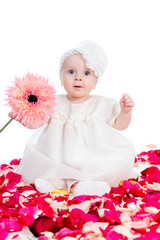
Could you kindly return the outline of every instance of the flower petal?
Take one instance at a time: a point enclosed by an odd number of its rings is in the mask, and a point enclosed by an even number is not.
[[[46,231],[49,231],[54,232],[54,229],[57,225],[55,221],[52,220],[54,219],[44,216],[40,217],[38,217],[38,218],[34,220],[33,224],[29,227],[30,231],[34,234],[34,236],[38,237],[41,236],[42,233]]]
[[[5,230],[0,229],[0,240],[5,240],[7,238],[8,234]]]

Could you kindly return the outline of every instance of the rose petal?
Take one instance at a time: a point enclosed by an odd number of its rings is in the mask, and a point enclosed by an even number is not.
[[[19,164],[21,160],[22,159],[13,159],[10,163],[11,167],[13,165],[19,165]]]
[[[110,224],[114,224],[116,221],[116,223],[120,223],[120,216],[121,212],[119,211],[113,210],[109,210],[111,211],[106,211],[104,212],[105,216],[105,221],[106,221]]]
[[[10,165],[6,164],[2,164],[0,167],[0,169],[4,171],[8,169],[12,169],[11,170],[13,169]]]
[[[21,225],[24,226],[30,226],[33,222],[35,218],[34,219],[34,215],[36,211],[36,207],[28,207],[24,208],[21,208],[19,211],[19,216],[18,220]]]
[[[156,165],[160,164],[160,150],[153,150],[155,151],[152,150],[148,152],[148,161],[152,164],[156,164]]]
[[[57,224],[54,220],[53,222],[53,219],[45,216],[41,216],[43,217],[40,217],[34,220],[33,224],[29,227],[30,231],[33,233],[35,237],[38,237],[42,235],[40,234],[46,231],[54,232],[54,230],[55,232],[54,227],[57,231],[56,226],[57,228]]]
[[[39,210],[42,210],[44,214],[45,215],[49,217],[53,217],[53,213],[54,213],[52,208],[48,202],[47,201],[46,202],[44,198],[40,197],[38,197],[37,200],[37,202]]]
[[[106,237],[107,240],[126,240],[129,239],[125,236],[123,236],[123,235],[118,233],[113,230],[111,231],[109,231]]]
[[[37,239],[40,240],[49,240],[49,238],[45,236],[41,236]]]
[[[141,174],[145,177],[145,181],[150,182],[148,183],[159,182],[160,180],[160,172],[158,168],[154,166],[152,166],[142,171]]]
[[[15,220],[11,219],[2,219],[2,223],[1,221],[0,226],[1,229],[6,231],[9,232],[21,231],[22,229],[21,225]]]
[[[99,229],[101,229],[105,230],[108,226],[109,224],[106,222],[94,222],[96,223],[90,222],[88,222],[84,224],[83,227],[82,232],[84,233],[91,232],[91,231],[95,233],[96,235],[100,235],[101,234],[101,230]]]
[[[0,229],[0,240],[5,240],[7,238],[8,234],[5,230]]]
[[[83,233],[79,230],[73,230],[66,228],[65,228],[61,230],[57,233],[55,235],[57,239],[61,239],[67,236],[69,236],[73,237],[77,235],[81,235]]]
[[[8,181],[8,182],[5,187],[7,190],[13,190],[14,189],[16,184],[18,184],[21,180],[21,175],[15,173],[11,171],[7,173],[6,178]]]

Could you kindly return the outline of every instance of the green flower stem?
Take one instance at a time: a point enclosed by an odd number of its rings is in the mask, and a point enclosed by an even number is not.
[[[4,128],[0,129],[0,133],[10,124],[13,119],[12,117],[3,127]]]

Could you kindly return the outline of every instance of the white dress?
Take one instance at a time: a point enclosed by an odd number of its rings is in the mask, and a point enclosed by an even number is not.
[[[21,174],[24,181],[34,183],[36,179],[48,179],[57,188],[63,188],[68,189],[74,182],[79,181],[91,180],[100,181],[107,181],[110,186],[114,186],[119,183],[119,181],[133,177],[133,167],[135,155],[134,148],[130,142],[117,131],[112,128],[113,123],[119,112],[119,105],[115,100],[99,96],[93,95],[85,102],[79,104],[70,102],[67,98],[67,96],[62,94],[63,95],[57,95],[57,102],[56,113],[50,120],[49,124],[41,127],[29,140],[27,144],[20,164],[17,170],[17,173]]]

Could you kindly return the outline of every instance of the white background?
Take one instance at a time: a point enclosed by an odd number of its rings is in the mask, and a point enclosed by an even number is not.
[[[137,153],[145,148],[146,145],[152,143],[160,147],[159,133],[160,135],[160,116],[159,111],[160,107],[160,89],[159,85],[160,77],[160,4],[158,0],[71,0],[0,0],[0,128],[9,120],[8,113],[10,110],[5,104],[5,90],[14,80],[15,75],[22,77],[28,72],[37,73],[49,78],[54,83],[58,93],[64,93],[63,89],[60,84],[59,75],[59,61],[62,54],[67,50],[78,45],[81,40],[91,40],[96,42],[104,48],[109,60],[109,65],[104,75],[100,78],[96,90],[92,93],[114,98],[118,100],[124,92],[130,93],[135,102],[135,106],[133,112],[132,122],[127,130],[123,131],[122,134],[132,141],[135,146]],[[12,122],[0,135],[0,163],[7,163],[14,158],[21,158],[26,141],[32,135],[35,130],[30,130],[23,127],[17,122]]]

